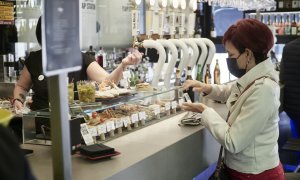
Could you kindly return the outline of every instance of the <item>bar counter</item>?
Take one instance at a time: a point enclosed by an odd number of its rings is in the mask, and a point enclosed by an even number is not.
[[[97,179],[124,180],[165,180],[169,179],[176,180],[191,179],[201,172],[217,159],[219,149],[219,145],[210,134],[203,126],[188,127],[186,126],[182,127],[178,126],[178,121],[187,113],[185,112],[175,116],[110,141],[104,144],[114,148],[122,154],[109,159],[93,161],[85,159],[76,155],[72,155],[72,179],[76,180],[89,179],[93,180]],[[27,157],[34,175],[39,179],[48,180],[53,179],[52,170],[51,146],[47,146],[23,144],[22,147],[29,149],[33,149],[35,152]],[[209,100],[204,100],[207,105],[213,107],[222,117],[226,116],[227,110],[224,104],[215,103]]]

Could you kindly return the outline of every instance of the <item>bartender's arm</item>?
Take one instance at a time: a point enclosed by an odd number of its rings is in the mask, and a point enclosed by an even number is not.
[[[124,69],[129,65],[135,65],[139,63],[141,59],[143,54],[136,50],[133,53],[124,58],[119,66],[111,73],[110,74],[105,71],[102,67],[98,65],[96,61],[91,63],[88,67],[87,70],[87,74],[90,79],[99,82],[101,82],[106,79],[109,79],[115,83],[118,84],[118,83],[122,77]]]
[[[15,86],[13,94],[14,94],[13,105],[16,109],[20,109],[23,108],[23,103],[25,102],[26,98],[26,96],[32,84],[32,82],[30,74],[28,70],[25,65],[21,73],[20,79],[17,82]]]

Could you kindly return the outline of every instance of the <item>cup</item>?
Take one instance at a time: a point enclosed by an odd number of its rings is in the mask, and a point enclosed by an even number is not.
[[[90,82],[80,82],[82,83],[78,83],[77,86],[78,93],[79,99],[82,102],[87,102],[85,103],[95,102],[95,86]]]
[[[70,104],[74,102],[74,83],[69,83],[68,86],[68,99]]]

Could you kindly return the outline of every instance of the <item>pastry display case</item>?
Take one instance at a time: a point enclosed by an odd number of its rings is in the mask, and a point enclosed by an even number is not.
[[[71,141],[91,144],[108,141],[119,137],[148,126],[181,113],[180,104],[183,102],[182,89],[178,87],[174,87],[167,90],[158,90],[152,89],[148,91],[130,90],[127,92],[114,97],[108,96],[103,96],[99,97],[96,90],[95,102],[71,101],[69,105],[69,111],[71,134]],[[50,119],[51,108],[34,111],[23,114],[23,137],[24,143],[36,144],[51,145],[51,141],[50,134],[51,134]],[[77,136],[77,140],[73,138]],[[76,132],[73,130],[77,128]]]

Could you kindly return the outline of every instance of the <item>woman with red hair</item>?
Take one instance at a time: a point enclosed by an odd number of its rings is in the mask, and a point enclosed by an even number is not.
[[[214,137],[224,148],[226,168],[232,179],[264,179],[281,180],[285,178],[283,169],[279,159],[277,141],[279,133],[278,125],[279,117],[278,109],[280,104],[279,100],[280,90],[278,83],[279,77],[268,55],[269,50],[273,47],[274,42],[272,33],[266,25],[254,19],[243,19],[230,26],[224,35],[223,43],[228,54],[227,63],[229,72],[238,78],[236,82],[230,85],[226,85],[204,84],[194,80],[190,80],[184,83],[184,88],[193,87],[193,90],[204,93],[207,97],[219,101],[226,102],[226,105],[229,110],[227,122],[213,109],[202,103],[183,103],[182,108],[188,111],[202,113],[202,123],[210,132]]]

